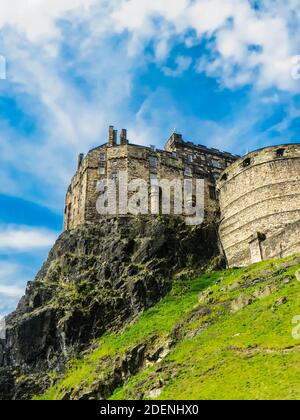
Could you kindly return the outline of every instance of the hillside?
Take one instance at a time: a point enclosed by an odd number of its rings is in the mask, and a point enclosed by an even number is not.
[[[156,306],[147,310],[121,331],[107,333],[91,345],[82,356],[71,360],[65,374],[51,373],[51,385],[45,393],[34,398],[39,399],[230,399],[300,399],[300,333],[300,328],[291,322],[300,312],[300,284],[295,275],[300,266],[300,256],[295,256],[283,260],[263,262],[244,269],[233,269],[209,273],[193,279],[186,277],[175,280],[171,290]]]
[[[152,307],[171,291],[175,274],[189,273],[192,278],[192,273],[201,272],[213,261],[219,263],[216,233],[216,226],[212,224],[192,227],[188,226],[180,219],[168,217],[156,218],[126,218],[101,220],[97,223],[85,225],[71,231],[65,231],[58,239],[43,266],[33,282],[28,283],[25,295],[20,301],[16,310],[6,318],[6,340],[0,340],[0,400],[31,399],[33,395],[40,394],[51,385],[53,374],[60,375],[65,371],[68,362],[88,349],[92,341],[110,332],[120,332],[146,310]]]

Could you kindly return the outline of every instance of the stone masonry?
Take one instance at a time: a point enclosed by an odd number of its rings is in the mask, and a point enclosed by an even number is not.
[[[166,144],[164,150],[132,144],[127,140],[127,131],[123,129],[120,135],[120,142],[117,141],[117,131],[111,126],[109,130],[107,143],[92,150],[86,156],[79,154],[77,172],[73,178],[66,197],[64,230],[71,230],[90,222],[95,222],[104,217],[97,214],[96,203],[99,193],[96,188],[98,181],[112,178],[118,187],[118,171],[127,171],[128,181],[139,178],[144,180],[150,186],[152,180],[164,180],[205,179],[205,216],[207,221],[219,222],[220,245],[227,260],[228,266],[244,266],[267,259],[284,257],[300,251],[300,144],[294,144],[269,147],[255,151],[241,158],[225,152],[184,141],[181,134],[173,133]],[[153,201],[159,202],[160,197],[154,196],[152,191],[149,195],[149,208],[153,207]],[[171,202],[174,197],[175,190],[171,189]],[[162,209],[158,206],[158,214]],[[116,213],[115,217],[121,216]]]
[[[118,185],[118,175],[120,171],[127,171],[128,181],[139,178],[144,180],[150,185],[152,179],[165,179],[171,181],[175,179],[183,180],[189,178],[205,180],[205,216],[209,219],[216,220],[219,209],[216,191],[216,182],[221,172],[235,161],[238,157],[234,155],[214,149],[184,141],[180,134],[173,133],[167,142],[164,150],[132,144],[127,140],[127,131],[123,129],[120,135],[120,142],[117,141],[117,131],[110,125],[107,143],[92,150],[86,155],[79,154],[77,172],[73,178],[67,192],[65,207],[65,215],[64,230],[74,229],[83,224],[97,221],[101,217],[96,210],[96,202],[99,195],[96,188],[98,181],[105,179],[113,179]],[[149,208],[153,198],[149,194]]]
[[[228,266],[244,266],[264,260],[284,257],[300,251],[300,144],[287,145],[265,148],[251,153],[234,163],[222,173],[218,185],[221,214],[220,229],[220,237],[228,262]]]

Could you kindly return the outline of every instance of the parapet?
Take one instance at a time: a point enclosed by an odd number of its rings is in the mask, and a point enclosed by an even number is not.
[[[220,189],[228,182],[235,177],[251,168],[268,163],[284,160],[299,159],[300,157],[300,143],[295,143],[293,144],[284,144],[275,146],[271,146],[259,149],[249,153],[236,161],[222,172],[218,184],[218,188]]]
[[[150,184],[152,179],[170,180],[205,179],[205,213],[212,219],[218,212],[218,199],[215,188],[215,183],[221,171],[237,159],[234,155],[214,149],[184,141],[182,135],[174,132],[168,140],[164,150],[155,147],[132,144],[128,141],[127,130],[123,128],[120,133],[120,142],[118,143],[117,131],[112,124],[108,131],[108,138],[106,143],[89,151],[86,156],[79,154],[77,169],[67,193],[65,208],[65,229],[69,230],[87,222],[93,222],[99,219],[99,215],[96,211],[96,202],[99,195],[95,187],[99,181],[105,179],[114,180],[118,188],[119,173],[126,172],[129,179],[141,179]]]
[[[300,243],[291,236],[286,235],[288,225],[298,229],[294,233],[299,236],[300,206],[300,144],[285,144],[283,145],[267,147],[250,153],[235,162],[221,173],[217,186],[221,213],[220,228],[220,236],[223,248],[230,266],[245,266],[266,259],[290,255],[296,251],[300,252]],[[289,232],[294,229],[290,227]]]

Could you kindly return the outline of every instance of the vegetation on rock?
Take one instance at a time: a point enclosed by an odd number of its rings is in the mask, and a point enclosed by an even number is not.
[[[53,374],[47,376],[46,372],[55,372],[54,376],[63,372],[68,361],[87,349],[92,341],[111,331],[120,331],[147,309],[155,305],[171,290],[174,275],[182,276],[203,270],[211,259],[218,254],[215,225],[207,225],[192,227],[186,226],[182,220],[170,217],[125,219],[100,220],[97,224],[83,226],[75,230],[63,233],[51,251],[47,260],[34,281],[28,284],[25,296],[21,300],[16,311],[7,317],[7,337],[5,342],[0,342],[0,399],[28,399],[47,388],[53,380]],[[113,388],[120,383],[116,380],[109,388]],[[102,391],[106,395],[111,391]]]
[[[300,257],[295,256],[283,260],[263,262],[246,268],[225,270],[206,274],[193,279],[181,278],[174,281],[171,291],[154,307],[147,310],[121,331],[107,333],[97,340],[78,358],[73,359],[63,375],[51,374],[51,387],[43,394],[34,398],[39,399],[248,399],[300,399],[300,341],[291,333],[296,326],[291,322],[295,316],[300,315],[300,284],[295,275],[300,266]]]

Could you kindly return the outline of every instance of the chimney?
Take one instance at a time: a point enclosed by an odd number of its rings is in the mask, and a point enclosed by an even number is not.
[[[127,131],[126,129],[122,129],[120,136],[120,144],[122,145],[126,145],[128,144],[127,135]]]
[[[84,158],[84,154],[82,153],[78,155],[78,164],[77,169],[79,169],[81,165]]]
[[[165,150],[169,152],[171,152],[176,151],[177,147],[179,147],[184,144],[182,135],[177,133],[176,133],[175,129],[174,131],[168,140],[165,146]]]
[[[115,147],[117,144],[117,130],[114,130],[114,126],[110,126],[109,129],[109,134],[108,145],[111,147]]]
[[[184,141],[183,140],[182,135],[175,132],[174,132],[171,137],[173,141],[180,142]]]

